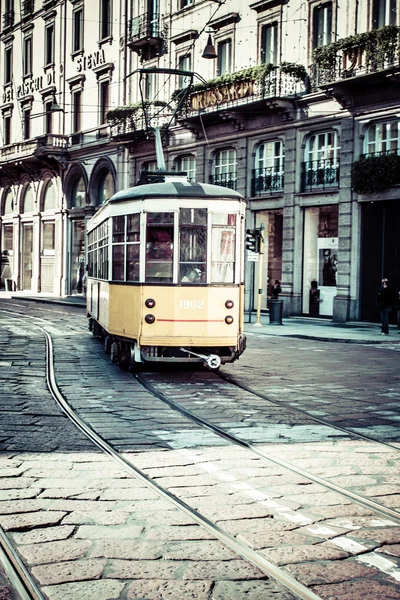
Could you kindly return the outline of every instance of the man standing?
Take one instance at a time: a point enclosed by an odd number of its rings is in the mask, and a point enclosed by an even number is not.
[[[380,335],[389,335],[389,315],[392,309],[394,301],[394,296],[392,286],[387,278],[383,278],[380,289],[377,296],[377,304],[380,308],[381,324],[381,331]]]

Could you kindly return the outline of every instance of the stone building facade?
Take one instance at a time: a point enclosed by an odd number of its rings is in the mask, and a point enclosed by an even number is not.
[[[192,0],[88,1],[80,0],[28,0],[18,6],[11,0],[2,0],[0,71],[3,75],[0,123],[3,135],[0,150],[0,245],[11,252],[16,288],[58,294],[80,293],[85,259],[84,234],[85,221],[112,192],[137,183],[143,170],[157,170],[154,128],[160,128],[167,170],[186,170],[190,178],[236,188],[248,199],[247,228],[263,230],[265,243],[260,280],[257,257],[246,251],[246,310],[255,309],[261,288],[261,308],[266,311],[274,280],[281,280],[285,315],[323,316],[342,323],[351,320],[377,321],[376,290],[383,275],[400,288],[399,122],[399,0],[365,0],[362,11],[356,0],[322,2],[313,0],[202,1]]]

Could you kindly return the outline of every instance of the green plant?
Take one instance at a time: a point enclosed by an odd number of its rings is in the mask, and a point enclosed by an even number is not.
[[[364,194],[373,194],[400,183],[400,157],[396,153],[382,156],[363,157],[353,163],[352,168],[352,187],[357,193]]]
[[[292,76],[296,79],[300,81],[304,81],[307,76],[307,72],[305,66],[300,64],[287,62],[283,62],[281,65],[281,72]]]
[[[163,107],[167,106],[167,102],[155,100],[156,101],[149,101],[139,102],[123,107],[118,107],[107,112],[106,118],[110,125],[119,129],[127,128],[135,130],[136,128],[136,119],[138,115],[142,115],[144,110],[147,110],[150,106],[159,107]]]

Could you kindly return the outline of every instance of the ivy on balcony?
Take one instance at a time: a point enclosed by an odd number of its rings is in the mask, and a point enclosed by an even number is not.
[[[144,131],[150,120],[156,119],[162,114],[163,110],[168,104],[162,101],[144,101],[121,107],[118,107],[107,112],[106,117],[112,131],[112,135],[118,135],[140,131]]]
[[[379,29],[361,33],[338,40],[328,45],[315,48],[313,52],[313,61],[319,67],[326,69],[330,69],[335,66],[338,53],[341,51],[349,57],[353,57],[360,52],[365,52],[365,67],[369,67],[382,64],[387,61],[392,62],[399,58],[399,34],[400,28],[394,25],[389,25]]]
[[[377,155],[362,157],[353,163],[352,168],[352,187],[356,193],[370,195],[385,190],[392,186],[400,183],[400,156],[396,153],[389,153],[391,154]]]

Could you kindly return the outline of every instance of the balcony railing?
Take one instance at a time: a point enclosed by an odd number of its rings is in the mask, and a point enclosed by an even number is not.
[[[310,191],[318,189],[324,190],[328,188],[339,187],[339,159],[319,159],[321,160],[310,161],[302,163],[302,191]]]
[[[267,168],[252,169],[252,196],[261,196],[261,195],[278,193],[283,191],[284,183],[284,176],[283,172],[277,171],[272,167],[265,167]]]
[[[151,129],[157,127],[162,128],[170,122],[171,118],[171,109],[163,102],[157,101],[153,103],[146,102],[142,105],[136,104],[131,106],[121,107],[110,111],[107,115],[107,120],[110,126],[111,137],[119,137],[128,135],[131,137],[147,135]]]
[[[306,84],[297,77],[277,67],[256,76],[251,73],[261,66],[255,68],[236,73],[232,77],[228,75],[218,78],[196,88],[188,97],[188,100],[182,111],[182,118],[194,117],[200,113],[204,114],[239,107],[259,101],[275,98],[286,98],[302,94],[306,91]],[[178,91],[175,95],[175,100],[179,99]]]
[[[235,171],[231,172],[211,175],[209,179],[211,184],[217,185],[228,188],[233,190],[237,190],[237,175]]]
[[[14,26],[15,14],[14,10],[9,10],[3,14],[3,29],[5,29]]]
[[[59,153],[67,150],[68,144],[68,138],[65,136],[57,134],[49,134],[33,139],[14,143],[0,148],[0,162],[14,161],[51,153]]]
[[[35,3],[34,0],[23,0],[22,5],[22,17],[25,18],[29,17],[34,11],[34,7]]]
[[[128,31],[128,38],[130,44],[143,41],[149,41],[152,39],[156,40],[163,37],[163,29],[161,23],[160,15],[158,13],[154,14],[148,12],[139,16],[132,18],[129,24]]]
[[[311,89],[315,90],[322,85],[362,75],[370,74],[399,66],[400,57],[399,26],[389,25],[380,29],[374,30],[339,40],[329,45],[316,48],[313,53],[314,62],[310,69],[310,77]]]

